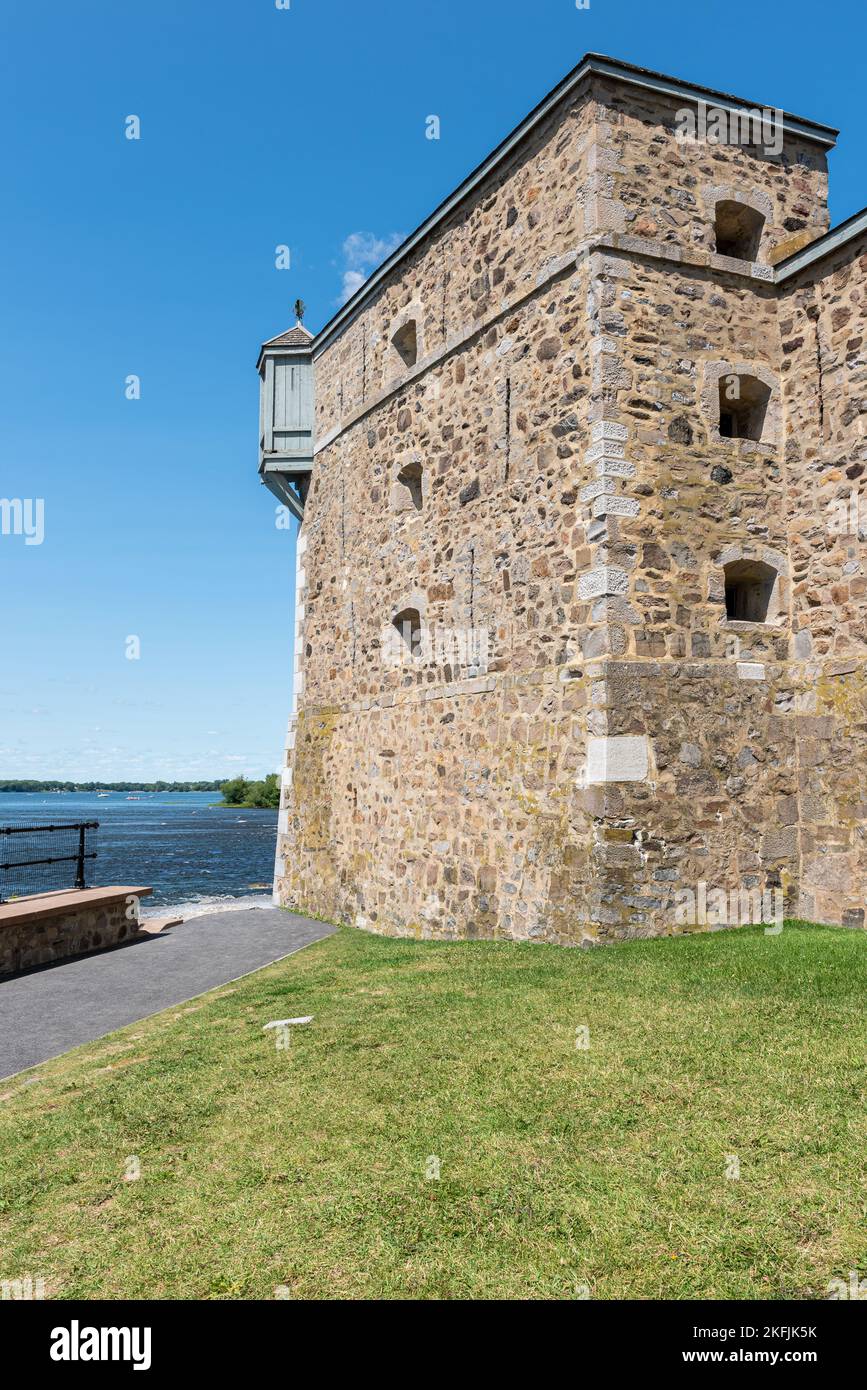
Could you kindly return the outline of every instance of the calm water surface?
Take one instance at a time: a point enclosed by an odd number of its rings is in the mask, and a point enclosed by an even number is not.
[[[277,826],[277,810],[213,807],[220,793],[137,793],[115,792],[107,794],[85,793],[0,793],[0,825],[99,820],[98,859],[88,864],[87,886],[118,883],[153,887],[153,896],[143,901],[143,915],[181,906],[189,912],[222,906],[245,906],[270,899]]]

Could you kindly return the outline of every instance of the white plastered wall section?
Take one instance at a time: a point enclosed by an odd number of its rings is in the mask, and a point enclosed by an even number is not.
[[[304,687],[303,661],[304,643],[303,635],[305,611],[306,583],[305,557],[307,546],[307,538],[302,528],[298,534],[296,544],[295,606],[295,626],[293,668],[293,686],[292,705],[288,721],[281,781],[280,808],[278,814],[278,828],[272,897],[275,904],[280,905],[279,882],[285,875],[284,838],[288,831],[293,779],[293,765],[298,710]]]

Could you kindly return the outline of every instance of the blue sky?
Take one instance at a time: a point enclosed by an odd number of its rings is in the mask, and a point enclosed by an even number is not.
[[[596,50],[838,126],[843,133],[831,163],[831,211],[836,223],[867,203],[863,69],[867,22],[857,0],[764,7],[743,0],[687,5],[664,0],[594,0],[580,11],[571,0],[294,0],[283,10],[272,0],[92,0],[25,4],[0,3],[0,100],[5,194],[0,230],[0,497],[45,499],[45,540],[27,547],[22,536],[0,535],[0,777],[139,778],[259,775],[278,767],[290,701],[294,532],[275,528],[274,501],[257,481],[257,351],[260,341],[287,327],[296,295],[308,302],[307,325],[316,330],[398,236],[408,233],[582,56]],[[291,247],[291,270],[275,269],[275,246]],[[429,114],[441,117],[440,141],[424,138]],[[140,141],[123,135],[128,115],[141,118]],[[124,398],[129,374],[141,379],[141,399]],[[140,659],[125,657],[129,636],[140,638]]]

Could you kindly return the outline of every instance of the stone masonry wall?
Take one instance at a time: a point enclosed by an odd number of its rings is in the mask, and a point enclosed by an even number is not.
[[[802,660],[805,717],[813,737],[803,742],[800,753],[803,914],[863,926],[867,891],[867,515],[867,237],[863,236],[796,275],[782,287],[779,308],[780,361],[785,413],[786,512],[792,571],[792,623],[796,653]]]
[[[584,720],[588,702],[587,679],[564,668],[452,683],[400,693],[344,710],[322,710],[300,716],[296,743],[295,784],[304,788],[304,803],[296,809],[292,852],[285,857],[292,874],[283,885],[286,901],[329,918],[390,933],[446,937],[540,937],[572,944],[581,940],[584,909],[591,887],[591,840],[575,785],[585,754]]]
[[[570,944],[676,931],[675,904],[683,888],[780,889],[788,912],[861,926],[867,884],[863,539],[826,537],[815,509],[862,479],[864,258],[831,260],[826,277],[777,286],[772,263],[827,229],[826,157],[814,144],[787,136],[781,155],[676,140],[677,101],[594,77],[404,263],[316,360],[317,454],[302,534],[305,549],[298,649],[304,676],[284,790],[275,892],[286,905],[380,931],[427,936],[537,938]],[[414,609],[429,630],[482,629],[491,637],[487,663],[388,659],[391,621]],[[731,374],[756,376],[771,392],[761,441],[725,438],[719,431],[718,381]],[[726,619],[724,565],[741,560],[767,563],[777,573],[766,623]],[[767,216],[755,263],[715,253],[714,205],[738,197]],[[419,329],[419,361],[408,369],[395,357],[391,334],[411,316]]]
[[[395,670],[383,660],[382,635],[400,609],[415,606],[431,627],[484,628],[489,634],[489,672],[519,672],[567,663],[580,649],[579,637],[589,611],[576,590],[576,576],[590,561],[580,490],[593,478],[593,464],[584,457],[590,445],[586,267],[572,264],[521,307],[498,318],[413,383],[349,429],[317,457],[305,519],[304,693],[307,704],[331,706],[440,682],[436,668],[418,664]],[[422,509],[417,510],[398,475],[413,461],[421,468]]]
[[[867,653],[867,581],[864,544],[867,537],[867,234],[854,243],[801,272],[782,288],[779,307],[781,377],[785,403],[786,521],[791,539],[793,571],[793,616],[802,655],[864,658]]]
[[[73,956],[113,946],[131,938],[138,931],[138,923],[127,918],[128,900],[124,898],[77,908],[73,907],[61,913],[46,914],[36,920],[14,921],[0,921],[0,975],[30,968]]]
[[[297,720],[278,894],[295,905],[383,930],[577,939],[580,923],[550,884],[560,876],[576,900],[586,899],[589,824],[577,800],[575,780],[584,755],[587,681],[577,659],[591,604],[579,591],[578,576],[590,563],[579,493],[595,473],[590,448],[586,266],[571,262],[513,312],[499,316],[405,391],[348,430],[318,456],[304,527],[304,697]],[[432,630],[483,630],[490,639],[484,675],[440,661],[390,666],[383,656],[383,632],[401,608],[416,606]],[[395,477],[407,459],[422,461],[422,509],[406,505]]]
[[[666,245],[670,249],[705,254],[712,269],[731,268],[727,258],[715,255],[714,212],[717,200],[746,201],[767,215],[757,259],[765,264],[822,235],[828,228],[826,155],[816,144],[786,132],[780,154],[766,153],[764,148],[678,139],[677,114],[692,105],[680,98],[623,86],[610,78],[594,77],[591,90],[596,102],[596,136],[605,183],[597,195],[604,199],[593,230],[626,233]]]
[[[620,448],[630,466],[623,476],[605,475],[604,491],[591,504],[600,529],[606,529],[606,562],[616,567],[617,595],[609,600],[612,656],[719,658],[736,651],[784,660],[789,652],[788,631],[727,622],[725,613],[723,564],[740,556],[769,559],[779,570],[787,571],[779,389],[776,354],[776,307],[773,287],[744,275],[679,264],[614,250],[593,256],[593,295],[599,306],[599,327],[609,368],[596,404],[622,438]],[[763,442],[719,437],[717,383],[720,370],[765,373],[774,385]]]
[[[777,385],[763,442],[723,439],[718,432],[717,380],[721,370],[763,373],[774,380],[775,302],[772,286],[745,266],[723,271],[700,259],[671,261],[662,248],[614,240],[591,256],[593,323],[603,365],[590,410],[603,418],[611,458],[604,466],[601,491],[589,501],[595,521],[591,533],[607,583],[594,615],[600,625],[587,637],[590,657],[607,656],[593,696],[604,765],[595,785],[588,765],[582,803],[594,821],[594,890],[588,936],[602,940],[675,931],[678,895],[703,883],[723,890],[780,888],[794,902],[798,878],[797,828],[777,833],[779,805],[790,808],[795,774],[788,768],[792,730],[780,724],[765,662],[776,662],[773,679],[783,679],[790,641],[781,626],[733,623],[726,618],[723,565],[732,558],[762,558],[787,575],[779,455],[780,393]]]

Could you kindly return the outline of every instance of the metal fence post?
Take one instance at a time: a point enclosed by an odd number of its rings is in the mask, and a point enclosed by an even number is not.
[[[76,873],[75,888],[83,890],[85,887],[84,861],[85,855],[85,845],[86,827],[82,823],[79,828],[79,845]]]

